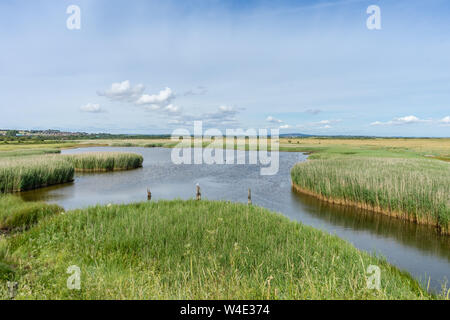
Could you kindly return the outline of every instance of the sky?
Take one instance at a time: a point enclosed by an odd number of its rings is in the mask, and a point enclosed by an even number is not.
[[[286,1],[150,0],[39,0],[1,0],[0,5],[0,129],[57,129],[67,131],[103,132],[133,134],[169,134],[179,128],[193,129],[193,121],[203,121],[204,128],[217,128],[223,131],[228,128],[279,128],[281,133],[299,133],[319,135],[350,135],[450,137],[450,1],[446,0],[361,0]],[[369,29],[367,8],[373,4],[380,8],[380,29]],[[80,29],[68,29],[67,20],[74,22],[67,10],[72,4],[80,8]]]

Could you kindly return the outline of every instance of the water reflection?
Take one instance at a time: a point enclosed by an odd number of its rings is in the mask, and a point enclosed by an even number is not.
[[[450,237],[441,236],[434,227],[416,224],[382,215],[365,210],[346,206],[334,205],[306,195],[293,193],[293,199],[297,201],[310,212],[331,224],[347,229],[355,231],[365,231],[370,230],[370,232],[380,238],[389,238],[399,242],[410,247],[438,255],[450,261]]]

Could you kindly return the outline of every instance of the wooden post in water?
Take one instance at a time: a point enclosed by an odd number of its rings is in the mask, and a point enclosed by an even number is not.
[[[252,205],[252,201],[251,190],[249,187],[248,192],[248,205]]]
[[[197,184],[196,187],[196,200],[201,200],[201,190],[199,184]]]
[[[152,196],[151,192],[149,188],[147,188],[147,195],[148,201],[150,201],[152,197]]]

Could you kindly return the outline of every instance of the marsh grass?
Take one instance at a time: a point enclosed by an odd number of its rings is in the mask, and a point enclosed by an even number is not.
[[[18,197],[10,195],[0,195],[0,230],[9,231],[16,229],[24,229],[28,228],[44,218],[63,212],[64,209],[56,205],[47,204],[42,202],[26,202]]]
[[[141,167],[143,162],[143,156],[132,153],[108,153],[92,153],[72,155],[54,155],[20,157],[0,158],[0,192],[3,193],[24,191],[73,181],[75,171],[90,172],[125,170],[133,169]]]
[[[107,171],[114,171],[135,169],[141,167],[143,162],[143,157],[140,155],[132,153],[110,152],[102,152],[100,153],[90,153],[71,155],[66,155],[64,156],[74,167],[76,171],[86,172]]]
[[[416,222],[435,225],[444,233],[450,233],[450,164],[442,161],[419,159],[373,158],[335,158],[324,160],[313,160],[298,164],[291,171],[292,180],[298,190],[309,192],[325,200],[340,203],[357,205],[369,209]]]
[[[15,273],[11,279],[19,283],[18,299],[268,299],[427,299],[432,298],[411,276],[400,271],[383,260],[357,250],[350,244],[336,237],[300,224],[262,208],[225,202],[193,201],[160,201],[128,205],[101,206],[69,212],[41,222],[29,231],[1,242],[4,263],[15,268]],[[66,284],[68,275],[66,271],[71,264],[81,267],[81,291],[68,290]],[[369,290],[366,285],[368,265],[378,265],[381,269],[381,290]],[[0,283],[0,297],[7,297],[5,286]]]
[[[0,159],[0,193],[25,191],[53,185],[65,183],[73,181],[74,173],[74,167],[66,160],[60,156],[31,156],[27,157],[3,158]]]

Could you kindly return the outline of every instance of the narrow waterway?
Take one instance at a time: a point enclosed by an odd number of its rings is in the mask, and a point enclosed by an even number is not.
[[[73,183],[22,193],[24,200],[41,200],[61,205],[67,209],[82,208],[98,204],[123,203],[147,201],[147,188],[151,189],[153,200],[164,199],[189,199],[194,197],[196,183],[201,185],[203,198],[214,200],[225,200],[247,202],[248,187],[252,190],[253,203],[281,213],[292,219],[336,235],[351,242],[356,247],[385,257],[389,262],[409,272],[423,283],[436,291],[440,291],[442,286],[450,276],[450,236],[440,236],[432,227],[422,226],[358,209],[332,205],[294,192],[291,187],[290,170],[295,163],[306,160],[305,154],[290,152],[280,152],[279,174],[271,176],[261,176],[259,165],[239,165],[235,164],[217,165],[175,165],[171,160],[171,149],[159,148],[89,148],[85,149],[64,150],[63,154],[102,151],[119,151],[141,153],[145,159],[143,168],[124,172],[92,174],[77,174]]]

